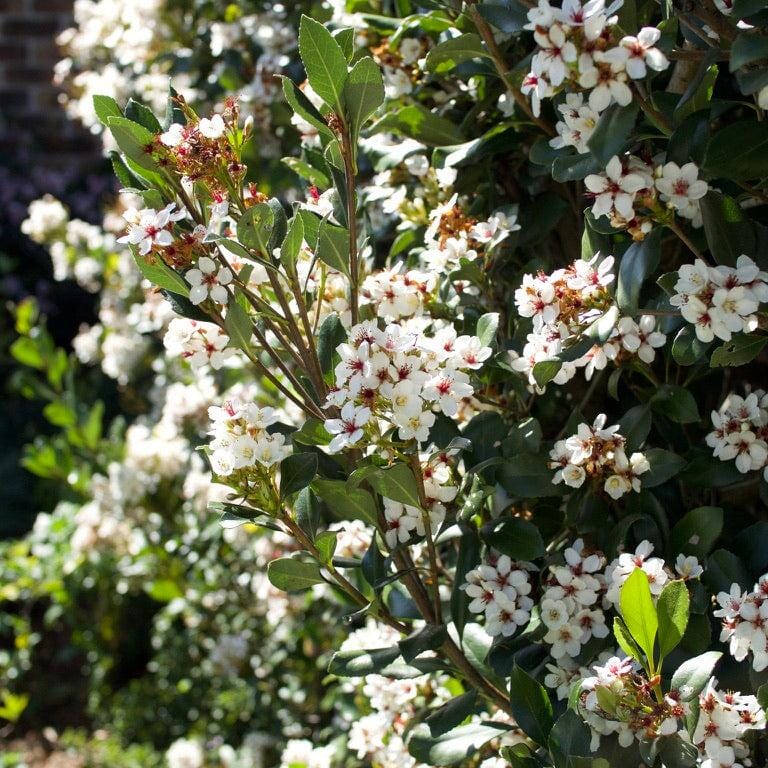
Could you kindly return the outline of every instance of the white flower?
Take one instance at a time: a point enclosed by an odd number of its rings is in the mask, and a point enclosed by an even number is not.
[[[390,549],[394,548],[399,544],[407,542],[411,537],[417,525],[418,515],[418,510],[411,508],[417,515],[410,514],[406,505],[384,498],[384,513],[386,530],[385,535],[386,542]]]
[[[703,568],[699,563],[698,559],[694,556],[686,556],[682,553],[677,556],[675,566],[675,570],[684,580],[694,579],[698,578],[703,572]]]
[[[585,187],[596,196],[591,210],[595,216],[609,215],[614,211],[627,220],[634,218],[634,211],[633,206],[636,194],[647,186],[641,175],[625,171],[619,158],[615,156],[609,161],[604,174],[590,174],[585,179]]]
[[[605,57],[609,62],[622,64],[631,78],[636,79],[642,79],[646,77],[647,67],[660,72],[669,66],[669,62],[662,52],[654,47],[661,35],[661,31],[654,27],[643,27],[637,36],[626,36],[621,39],[619,46],[606,52]]]
[[[147,255],[155,245],[160,246],[167,246],[173,244],[173,237],[169,229],[172,223],[183,219],[186,214],[182,211],[175,211],[176,203],[171,203],[158,212],[154,209],[131,210],[126,212],[125,217],[129,224],[128,233],[116,242],[138,245],[138,250],[141,255]]]
[[[708,185],[705,181],[698,179],[698,167],[691,162],[685,164],[681,167],[673,162],[668,162],[661,168],[662,174],[654,183],[661,195],[661,199],[677,209],[685,209],[691,201],[696,201],[705,196],[708,190]]]
[[[222,117],[220,114],[214,114],[212,118],[202,118],[198,125],[198,129],[201,134],[207,138],[214,140],[223,136],[226,130],[226,126]]]
[[[361,406],[356,406],[351,402],[347,402],[341,410],[341,418],[326,420],[325,427],[328,432],[335,436],[329,445],[329,452],[334,453],[339,452],[345,448],[358,442],[362,437],[364,433],[363,427],[367,424],[371,417],[371,409]]]
[[[205,756],[201,745],[196,741],[185,739],[179,739],[171,744],[166,753],[166,758],[169,768],[202,768]]]
[[[210,297],[214,301],[220,304],[226,304],[228,300],[228,293],[225,286],[232,282],[233,278],[231,270],[226,267],[219,267],[211,257],[203,256],[198,259],[197,267],[186,271],[185,278],[191,287],[189,297],[191,302],[196,306]]]

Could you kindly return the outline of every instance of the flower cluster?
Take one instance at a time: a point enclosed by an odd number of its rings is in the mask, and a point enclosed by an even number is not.
[[[422,457],[422,471],[425,500],[425,513],[413,506],[384,497],[385,540],[390,549],[407,542],[415,535],[422,537],[427,534],[425,516],[428,516],[430,534],[436,536],[446,517],[446,504],[455,499],[459,489],[455,484],[448,455],[441,452],[431,457]]]
[[[602,414],[595,419],[593,426],[583,423],[578,426],[576,434],[564,440],[558,440],[550,453],[550,468],[557,470],[551,482],[557,484],[562,482],[573,488],[580,488],[587,478],[603,482],[603,490],[615,500],[632,491],[639,492],[641,485],[640,475],[649,470],[650,466],[644,454],[637,451],[627,458],[625,451],[625,438],[618,433],[619,424],[605,428],[606,416]]]
[[[217,325],[185,318],[174,318],[169,324],[163,340],[166,351],[169,355],[178,356],[186,360],[195,371],[208,366],[216,371],[236,359],[236,350],[229,346],[229,337]]]
[[[598,745],[600,736],[616,732],[620,746],[628,747],[635,740],[649,739],[676,734],[679,728],[678,721],[687,715],[690,707],[680,699],[679,692],[671,691],[660,700],[655,697],[647,679],[640,673],[632,660],[613,656],[603,665],[593,666],[594,675],[582,681],[579,703],[586,721],[593,730],[593,749]]]
[[[362,295],[374,305],[377,316],[389,322],[422,314],[424,303],[435,289],[435,279],[433,275],[413,270],[403,273],[399,264],[392,269],[375,272],[366,278],[362,286]]]
[[[717,680],[713,677],[699,696],[699,715],[692,739],[699,749],[700,755],[703,759],[702,768],[737,768],[737,764],[749,765],[750,750],[744,738],[750,730],[760,731],[766,728],[766,714],[755,696],[729,691],[721,691],[717,689]]]
[[[720,592],[717,596],[717,601],[721,607],[713,614],[722,620],[721,642],[729,641],[730,652],[737,661],[742,661],[752,652],[752,665],[755,671],[760,672],[768,668],[768,574],[764,574],[754,586],[752,591],[742,591],[738,584],[733,584],[729,592]]]
[[[591,211],[595,217],[607,216],[612,226],[617,229],[626,228],[635,240],[642,240],[651,229],[654,221],[668,221],[671,211],[690,221],[694,227],[701,227],[702,221],[699,201],[705,196],[709,188],[706,182],[698,178],[698,168],[692,161],[680,167],[675,162],[668,162],[662,166],[655,166],[634,155],[612,157],[603,173],[588,175],[585,179],[585,186],[594,199]]]
[[[601,553],[586,553],[583,540],[579,539],[564,551],[565,565],[551,565],[540,604],[540,616],[547,629],[543,642],[551,646],[550,653],[554,659],[559,660],[566,656],[573,658],[579,655],[581,649],[592,637],[603,638],[608,637],[609,631],[601,605],[601,597],[605,590],[605,579],[599,571],[606,565]]]
[[[758,390],[744,397],[731,393],[722,404],[719,411],[713,411],[711,417],[714,430],[706,436],[707,445],[713,449],[713,455],[723,461],[734,460],[736,468],[742,473],[764,469],[764,474],[768,480],[768,395],[762,390]]]
[[[236,483],[238,479],[247,484],[254,474],[258,478],[263,478],[263,473],[258,471],[259,467],[268,469],[281,461],[291,453],[291,447],[285,443],[285,436],[279,433],[270,434],[267,428],[278,420],[278,416],[272,408],[261,408],[252,403],[242,403],[232,398],[222,406],[212,406],[208,413],[212,424],[209,460],[216,475],[229,478],[229,482]]]
[[[606,8],[604,0],[583,4],[566,0],[561,8],[551,7],[548,0],[539,0],[538,5],[528,11],[528,23],[525,27],[533,31],[537,48],[531,62],[531,70],[524,79],[522,92],[530,95],[534,112],[539,115],[541,99],[551,97],[564,87],[568,86],[589,92],[588,101],[591,109],[601,112],[614,102],[626,107],[633,99],[629,80],[644,80],[649,70],[662,71],[668,67],[668,60],[655,46],[662,33],[654,27],[643,27],[636,36],[627,35],[617,40],[617,17],[610,15],[622,4],[615,2]]]
[[[598,253],[591,261],[577,260],[567,267],[556,270],[552,273],[524,274],[521,286],[515,290],[515,302],[519,315],[532,320],[533,332],[529,334],[521,354],[512,353],[511,368],[527,376],[529,386],[540,392],[544,390],[535,379],[534,369],[538,363],[556,358],[571,346],[589,325],[613,306],[613,298],[608,287],[614,282],[613,257],[601,258]],[[636,321],[627,315],[618,319],[606,343],[596,344],[576,359],[563,361],[552,380],[556,385],[566,384],[582,367],[588,381],[595,371],[604,369],[610,361],[619,364],[635,356],[649,365],[655,358],[655,349],[666,344],[666,336],[656,330],[656,321],[652,315],[643,315]]]
[[[513,561],[506,555],[499,555],[491,552],[480,566],[466,574],[466,583],[462,586],[471,600],[468,607],[472,613],[485,615],[485,631],[491,636],[511,636],[521,627],[528,623],[534,603],[530,595],[532,589],[527,564]]]
[[[353,327],[349,333],[348,341],[338,346],[337,351],[341,359],[335,370],[335,387],[329,395],[329,402],[342,408],[340,418],[326,420],[326,430],[334,436],[329,448],[334,453],[359,442],[368,428],[372,442],[376,440],[376,417],[396,427],[400,440],[426,441],[438,411],[451,418],[457,414],[462,401],[472,396],[473,390],[467,370],[478,370],[491,353],[490,348],[482,346],[475,336],[458,336],[452,326],[447,326],[429,337],[414,326],[391,324],[381,331],[374,322],[366,321]]]
[[[675,293],[670,299],[671,304],[680,308],[683,318],[694,326],[697,337],[704,342],[710,342],[717,338],[728,342],[734,333],[755,331],[758,323],[756,313],[760,304],[768,301],[768,273],[762,271],[749,256],[740,255],[734,268],[724,265],[710,267],[698,258],[694,264],[686,264],[679,269],[677,282],[674,287]]]

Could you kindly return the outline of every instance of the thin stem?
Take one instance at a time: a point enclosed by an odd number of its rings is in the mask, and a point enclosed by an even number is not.
[[[320,562],[332,577],[338,586],[355,602],[362,607],[368,607],[372,602],[337,570],[331,562],[325,562],[320,559],[320,554],[312,541],[295,521],[291,518],[290,513],[285,512],[281,520],[289,530],[291,534],[301,546]],[[409,631],[409,627],[393,617],[385,607],[380,606],[377,615],[386,623],[401,633],[405,634]]]
[[[655,108],[651,103],[641,83],[639,82],[632,82],[632,88],[636,99],[645,114],[664,131],[667,135],[671,135],[674,131],[674,127],[669,121],[664,114]]]
[[[535,115],[527,99],[509,76],[509,69],[504,58],[503,54],[495,40],[493,31],[474,5],[469,6],[468,10],[473,22],[486,45],[492,60],[499,76],[517,104],[534,124],[551,137],[556,135],[556,130],[544,120]]]
[[[433,602],[435,619],[438,624],[442,624],[442,609],[439,588],[439,577],[440,573],[436,549],[431,528],[431,522],[427,508],[427,500],[421,465],[418,454],[418,444],[415,451],[410,457],[411,468],[416,479],[418,493],[422,508],[421,513],[424,526],[427,545],[433,591]]]
[[[692,242],[685,233],[674,221],[670,221],[666,225],[689,249],[697,258],[707,262],[708,259],[704,255]]]
[[[347,221],[349,236],[350,278],[350,305],[352,326],[359,322],[359,264],[355,173],[353,158],[353,151],[349,129],[346,125],[342,128],[341,137],[341,153],[344,161]]]

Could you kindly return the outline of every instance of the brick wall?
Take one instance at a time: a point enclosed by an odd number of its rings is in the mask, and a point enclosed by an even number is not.
[[[7,165],[34,163],[37,168],[91,168],[99,159],[98,143],[83,127],[67,119],[63,109],[58,102],[58,88],[52,84],[53,66],[60,56],[54,39],[60,31],[72,25],[73,0],[0,0],[0,164]]]

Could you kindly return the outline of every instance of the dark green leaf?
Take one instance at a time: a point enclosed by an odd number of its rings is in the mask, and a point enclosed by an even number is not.
[[[707,555],[722,532],[724,515],[722,508],[705,506],[696,508],[688,512],[674,527],[671,534],[671,544],[672,552],[695,556],[700,559]]]
[[[503,521],[494,531],[482,535],[488,545],[516,560],[533,560],[544,555],[545,551],[544,542],[537,526],[530,522],[516,517]]]
[[[359,677],[379,672],[400,657],[401,653],[399,646],[393,646],[389,648],[344,651],[335,653],[330,662],[328,671],[340,677]]]
[[[638,103],[631,103],[626,106],[614,104],[607,108],[601,115],[597,125],[587,143],[591,153],[604,168],[615,155],[621,155],[627,146],[634,127],[639,109]]]
[[[710,176],[741,181],[759,178],[768,174],[768,123],[755,121],[740,121],[727,125],[714,135],[708,144],[704,159],[704,169]]]
[[[682,424],[698,422],[700,418],[696,401],[690,391],[681,386],[669,384],[663,384],[657,390],[650,402],[654,411],[665,416],[674,422]]]
[[[312,483],[312,487],[320,498],[324,501],[333,514],[338,519],[358,519],[372,525],[377,525],[375,503],[371,494],[364,489],[350,487],[342,480],[330,480],[322,478],[317,478]]]
[[[432,735],[429,725],[422,723],[413,728],[408,745],[409,753],[419,761],[427,765],[438,766],[452,765],[470,757],[487,742],[498,737],[507,731],[509,727],[495,723],[488,722],[476,724],[462,725],[436,737]]]
[[[554,722],[552,704],[545,688],[515,663],[510,676],[510,702],[513,715],[518,725],[532,740],[541,745],[545,746]]]
[[[648,460],[651,468],[641,476],[641,480],[643,488],[652,488],[662,484],[680,472],[686,464],[685,459],[669,451],[662,449],[654,448],[645,452],[645,455]]]
[[[476,33],[466,33],[440,43],[431,49],[426,58],[426,69],[437,74],[444,74],[451,71],[458,65],[466,61],[477,58],[490,56],[481,39]]]
[[[310,588],[316,584],[323,582],[319,565],[315,562],[309,562],[287,557],[271,561],[267,569],[268,578],[272,585],[281,590],[289,592],[294,591],[302,591]]]
[[[616,301],[620,309],[624,312],[631,315],[636,313],[641,289],[644,281],[654,274],[658,266],[661,254],[661,228],[656,228],[643,241],[630,245],[621,258],[617,280],[616,293]]]
[[[307,487],[317,474],[318,458],[315,453],[307,452],[305,453],[293,454],[287,457],[281,462],[280,487],[280,495],[283,499]]]
[[[245,351],[250,351],[251,347],[251,340],[253,333],[253,327],[251,319],[248,313],[237,300],[230,300],[228,304],[227,311],[224,321],[225,329],[230,338],[230,341],[237,347]]]
[[[390,112],[375,124],[375,130],[391,130],[431,146],[443,146],[460,144],[463,139],[457,127],[449,120],[436,114],[419,104],[413,104]]]
[[[744,365],[756,358],[768,343],[768,337],[742,333],[732,337],[732,339],[715,348],[710,359],[710,367],[724,367]]]
[[[335,270],[349,276],[349,232],[345,228],[330,224],[327,220],[323,220],[320,225],[316,254],[319,259]]]

